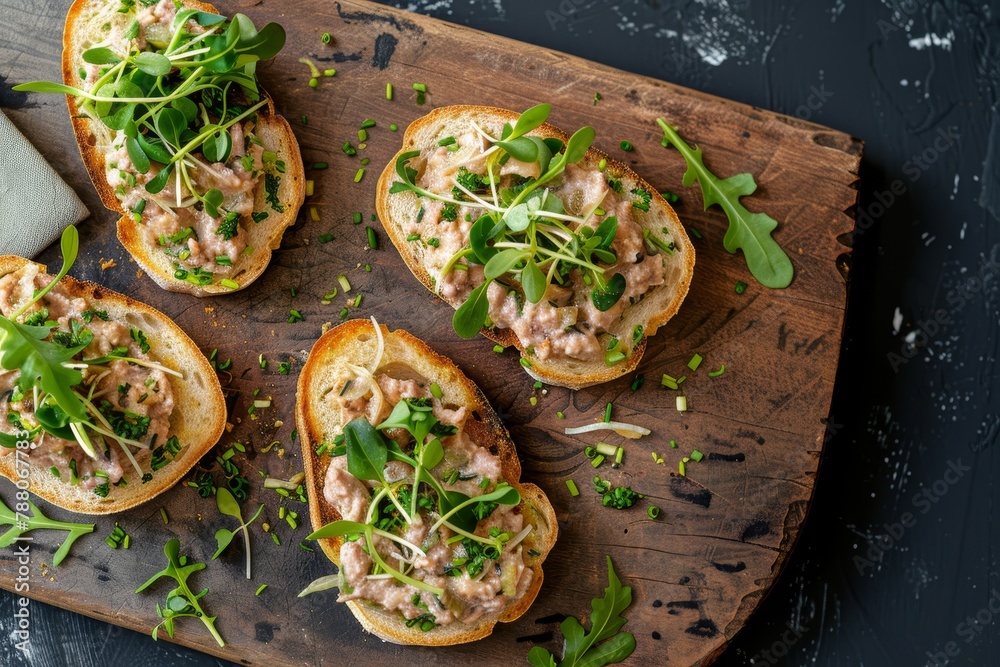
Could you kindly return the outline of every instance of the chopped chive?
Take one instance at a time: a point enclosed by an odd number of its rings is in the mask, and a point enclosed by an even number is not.
[[[406,237],[406,241],[410,242],[420,240],[420,234],[418,233],[413,233],[415,234],[411,234]]]
[[[669,388],[674,390],[678,389],[678,385],[677,380],[668,374],[664,374],[661,379],[661,386]]]
[[[361,212],[355,212],[353,215],[353,223],[356,224],[360,224],[362,221],[363,217]]]
[[[439,146],[444,147],[450,146],[458,143],[454,136],[449,136],[442,139],[437,142]]]
[[[281,543],[279,538],[278,537],[277,533],[272,531],[270,533],[272,540],[275,544],[276,545],[280,546]]]
[[[263,370],[267,368],[267,361],[264,357],[263,353],[262,352],[259,356],[259,364],[261,369]]]
[[[309,79],[308,85],[312,88],[317,88],[319,84],[319,80],[314,77]]]
[[[679,197],[674,193],[669,191],[665,191],[660,194],[668,203],[673,204],[677,203],[679,201]],[[700,234],[695,233],[697,230],[692,229],[692,234],[696,236],[696,238],[701,238]]]
[[[534,389],[542,389],[544,384],[540,381],[535,381],[533,385]]]
[[[329,166],[327,162],[317,162],[313,164],[313,169],[318,170],[324,170],[328,168]]]
[[[735,293],[740,295],[744,293],[748,286],[744,281],[738,281],[735,285]]]
[[[601,93],[597,92],[595,92],[593,99],[593,105],[596,106],[601,99],[603,99]]]
[[[412,87],[415,91],[422,93],[427,93],[427,85],[420,83],[414,83]]]
[[[268,584],[265,583],[260,586],[255,592],[255,596],[260,596],[262,592],[263,592],[268,588]]]
[[[505,349],[502,345],[497,344],[493,346],[493,348],[494,353],[501,354],[503,353]]]
[[[683,412],[687,411],[687,401],[685,396],[680,395],[676,397],[676,408],[678,412]]]
[[[363,299],[363,294],[359,293],[355,297],[353,305],[356,308],[360,307]]]
[[[342,150],[346,155],[351,156],[356,155],[356,149],[352,146],[350,141],[343,143]]]
[[[306,196],[313,196],[315,189],[315,184],[314,180],[306,180]]]
[[[347,278],[344,274],[338,275],[338,282],[342,290],[346,293],[351,291],[352,287]]]
[[[366,264],[364,268],[366,272],[371,272],[372,268],[370,264]]]
[[[367,166],[370,162],[370,158],[366,157],[359,162],[363,166]]]
[[[595,448],[596,453],[601,454],[607,456],[613,456],[616,454],[617,446],[602,442],[598,442]]]
[[[220,285],[228,289],[237,289],[241,286],[237,282],[231,279],[227,278],[220,280]]]
[[[686,467],[685,462],[682,460],[678,462],[678,471],[681,476],[686,476]]]
[[[359,168],[356,173],[354,177],[354,181],[355,183],[359,183],[362,179],[363,178],[365,173],[365,169],[363,168]]]
[[[439,400],[443,397],[443,393],[439,385],[435,382],[436,383],[431,383],[430,388],[429,388],[432,395]]]
[[[691,359],[688,363],[688,368],[695,372],[698,369],[703,360],[702,356],[696,353],[695,353]]]
[[[304,319],[301,313],[296,309],[290,309],[289,312],[288,323],[296,323]]]
[[[330,44],[332,41],[332,35],[328,32],[324,32],[321,37],[321,40],[323,44]]]
[[[599,454],[593,458],[591,462],[592,467],[595,468],[599,467],[605,460],[605,456]]]
[[[392,132],[396,132],[398,130],[398,126],[395,124],[390,124],[389,128]]]
[[[607,160],[603,158],[599,161],[598,165],[599,171],[603,172],[606,169],[607,165]]]
[[[561,411],[557,411],[556,416],[559,419],[565,419],[565,414]]]
[[[675,440],[670,440],[670,447],[673,449],[677,449],[678,447],[678,445]]]
[[[612,412],[613,404],[609,402],[606,407],[604,415],[604,422],[607,423],[611,421]]]
[[[573,479],[567,479],[565,482],[571,496],[576,498],[579,494],[579,491]]]
[[[520,357],[519,362],[523,367],[527,368],[531,368],[533,365],[531,361],[525,357]]]
[[[331,68],[329,69],[325,69],[322,74],[326,77],[332,77],[336,75],[336,70],[335,68]]]
[[[708,376],[713,378],[721,376],[725,371],[725,367],[723,363],[718,370],[714,371],[709,371]]]
[[[165,525],[169,523],[169,518],[168,516],[165,508],[161,506],[159,510],[161,517],[162,520]]]
[[[654,505],[650,505],[647,510],[647,514],[650,519],[655,520],[659,517],[660,513],[660,508]]]
[[[538,401],[537,397],[533,396],[532,395],[529,399],[529,401],[530,405],[535,406],[536,406]]]
[[[598,453],[596,448],[592,446],[586,446],[583,451],[586,458],[593,459]]]
[[[357,135],[360,142],[364,142],[367,141],[367,131],[364,129],[359,129]]]
[[[633,145],[628,140],[624,140],[619,143],[620,150],[628,152],[633,150]]]
[[[613,464],[615,468],[619,467],[622,463],[624,452],[623,447],[619,446],[615,454],[615,460]]]
[[[320,216],[317,207],[313,206],[309,206],[309,211],[310,219],[315,222],[317,222],[320,220]]]
[[[700,462],[704,457],[703,453],[698,450],[693,450],[690,455],[690,459],[695,462]]]
[[[391,83],[387,83],[386,86],[386,99],[388,100],[392,100],[393,98],[393,84]]]
[[[696,238],[701,239],[703,238],[702,234],[695,228],[690,228],[689,232],[690,231],[692,235]]]
[[[324,244],[328,243],[336,238],[333,234],[326,233],[328,234],[323,234],[318,237],[319,243]]]
[[[377,235],[373,227],[367,227],[366,229],[367,239],[368,245],[370,249],[378,249],[379,244]]]

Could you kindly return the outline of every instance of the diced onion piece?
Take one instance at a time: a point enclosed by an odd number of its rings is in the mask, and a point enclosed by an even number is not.
[[[604,421],[565,429],[565,433],[569,435],[573,435],[602,430],[611,430],[624,437],[632,439],[637,439],[651,433],[649,429],[636,425],[617,421],[603,422]]]
[[[255,409],[260,409],[267,408],[271,407],[271,400],[255,400],[253,404]]]
[[[318,578],[309,584],[304,590],[299,593],[297,597],[303,597],[310,594],[327,590],[333,588],[339,587],[341,582],[341,574],[335,574]]]

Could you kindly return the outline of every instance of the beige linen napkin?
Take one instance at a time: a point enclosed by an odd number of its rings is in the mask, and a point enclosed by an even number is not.
[[[6,116],[0,110],[0,255],[11,254],[31,258],[59,237],[66,226],[75,224],[88,216],[89,212],[73,190],[68,186]]]

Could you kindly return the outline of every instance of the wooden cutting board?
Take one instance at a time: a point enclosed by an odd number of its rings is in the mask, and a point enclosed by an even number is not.
[[[585,617],[607,583],[603,557],[610,555],[635,597],[626,628],[637,636],[633,664],[698,665],[709,663],[744,624],[785,563],[807,513],[825,436],[844,319],[848,249],[862,143],[843,133],[539,48],[369,3],[265,0],[224,2],[220,11],[248,13],[256,22],[279,21],[288,31],[287,47],[260,75],[298,135],[307,163],[329,162],[328,171],[310,171],[316,191],[260,281],[236,295],[206,300],[163,292],[141,274],[114,238],[114,215],[102,209],[76,151],[62,98],[13,94],[8,86],[31,79],[58,79],[61,27],[69,0],[0,0],[8,30],[0,61],[17,63],[0,92],[13,120],[80,194],[94,215],[82,225],[82,257],[73,272],[145,301],[173,316],[204,349],[234,360],[229,395],[233,428],[219,448],[245,442],[249,452],[234,459],[256,486],[245,515],[263,501],[265,521],[278,528],[280,547],[257,527],[253,534],[254,579],[243,579],[240,545],[195,578],[228,644],[220,650],[198,621],[180,622],[175,641],[246,665],[357,664],[523,664],[533,642],[560,649],[560,614]],[[302,468],[296,446],[290,442],[296,374],[325,322],[337,322],[344,298],[320,305],[343,271],[365,301],[351,313],[411,331],[457,362],[479,384],[512,430],[524,463],[524,477],[546,489],[558,513],[561,537],[545,566],[545,584],[530,613],[478,643],[433,651],[393,646],[365,634],[334,593],[295,598],[307,582],[333,570],[324,557],[298,547],[309,527],[293,531],[277,518],[280,497],[262,489],[257,471],[286,478]],[[371,217],[376,177],[400,145],[403,127],[435,106],[460,103],[491,104],[521,110],[541,101],[553,103],[552,123],[571,131],[587,123],[597,128],[597,146],[627,162],[655,186],[681,195],[681,220],[701,232],[694,284],[681,312],[652,342],[639,370],[648,380],[638,392],[630,391],[631,377],[575,393],[558,388],[537,393],[512,354],[495,355],[486,339],[459,340],[451,330],[451,309],[421,288]],[[143,508],[98,520],[96,533],[81,540],[60,568],[46,567],[59,539],[56,533],[37,533],[32,552],[31,597],[146,633],[158,622],[154,609],[169,589],[165,583],[144,595],[131,591],[164,565],[163,544],[174,536],[192,558],[205,563],[215,550],[214,532],[229,522],[189,487],[178,487]],[[742,258],[721,247],[727,221],[718,209],[703,213],[699,191],[682,187],[683,159],[660,146],[657,117],[664,116],[705,151],[707,165],[722,177],[745,171],[755,174],[761,189],[744,203],[781,221],[776,237],[792,258],[797,276],[789,289],[772,292],[753,282]],[[653,436],[625,443],[625,467],[598,471],[616,483],[628,483],[664,510],[660,521],[647,520],[644,504],[624,513],[601,507],[582,447],[599,439],[565,437],[563,427],[593,421],[612,400],[617,418],[653,428]],[[362,155],[372,159],[360,184],[352,182],[360,161],[340,151],[367,117],[377,120]],[[661,374],[687,375],[688,413],[675,411],[675,393],[658,387]],[[102,542],[117,520],[132,537],[131,550],[112,551]],[[304,56],[338,72],[312,90]],[[0,586],[11,588],[17,564],[8,550],[0,554]],[[246,413],[257,388],[274,403],[251,421]],[[688,465],[686,479],[676,475],[678,460],[696,448],[706,460]],[[382,248],[366,250],[364,227],[378,228]],[[430,92],[426,106],[418,106],[411,84],[425,83]],[[696,351],[706,358],[701,371],[688,373],[685,365]],[[295,360],[289,377],[275,373],[279,360]],[[582,495],[571,499],[563,483],[574,478]],[[305,321],[287,324],[289,308],[301,310]],[[279,439],[284,457],[260,449]],[[3,482],[0,496],[11,502],[14,487]],[[711,380],[706,372],[725,364],[725,375]],[[623,138],[636,145],[627,155],[617,148]],[[41,258],[58,267],[56,247]],[[742,296],[733,291],[738,279],[750,284]],[[386,82],[395,84],[395,99],[386,100]],[[315,206],[321,220],[309,220],[308,206]],[[355,211],[363,212],[364,224],[351,223]],[[160,519],[161,504],[171,517],[167,526]],[[306,517],[304,505],[283,503]],[[652,450],[666,460],[655,466]],[[327,30],[334,44],[320,43]],[[337,240],[318,243],[327,232]]]

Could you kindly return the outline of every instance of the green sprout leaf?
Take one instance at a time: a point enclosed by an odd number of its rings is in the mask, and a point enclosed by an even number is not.
[[[99,47],[86,50],[81,56],[83,61],[90,64],[101,65],[116,64],[120,62],[121,58],[107,47]]]
[[[546,277],[537,263],[529,259],[526,264],[520,275],[522,286],[527,300],[532,303],[539,303],[543,298],[547,288]]]
[[[94,524],[73,523],[57,521],[47,518],[33,502],[27,501],[32,513],[30,517],[20,516],[12,510],[0,498],[0,526],[12,526],[0,536],[0,549],[8,547],[23,534],[35,530],[54,530],[67,532],[66,538],[55,553],[52,561],[54,566],[59,566],[68,554],[74,542],[83,535],[93,532]]]
[[[484,325],[488,316],[489,303],[487,293],[489,282],[486,282],[474,289],[469,295],[466,300],[455,312],[453,319],[453,326],[457,334],[463,338],[474,338]]]
[[[692,149],[664,119],[657,119],[658,123],[663,131],[665,140],[679,151],[689,166],[683,177],[684,186],[691,187],[696,180],[702,189],[705,210],[715,204],[724,210],[729,220],[729,227],[722,243],[728,252],[734,253],[741,248],[752,275],[762,284],[771,288],[786,288],[794,278],[794,268],[788,256],[770,235],[777,226],[778,222],[766,214],[749,212],[740,202],[740,198],[752,194],[756,189],[756,184],[751,174],[743,173],[721,180],[711,173],[704,164],[701,149]]]
[[[626,279],[622,274],[617,273],[602,287],[596,287],[592,292],[592,301],[594,305],[599,311],[604,312],[611,309],[621,299],[626,287]]]
[[[192,563],[187,558],[180,555],[179,540],[171,539],[166,543],[164,550],[168,563],[166,567],[137,588],[135,593],[141,593],[150,587],[161,578],[173,579],[178,586],[168,593],[167,600],[164,608],[157,606],[158,613],[164,620],[152,630],[151,635],[155,640],[159,627],[163,626],[167,631],[169,636],[173,637],[174,619],[182,617],[197,617],[204,623],[221,648],[226,644],[214,625],[217,617],[208,615],[201,606],[200,601],[207,592],[207,588],[196,595],[190,588],[189,580],[192,575],[206,567],[204,563]]]
[[[384,481],[383,473],[387,460],[387,450],[383,438],[364,417],[359,417],[344,426],[343,432],[345,439],[348,461],[348,470],[352,475],[361,480],[372,481]]]
[[[213,560],[217,559],[231,543],[238,533],[243,532],[246,556],[246,578],[251,579],[251,556],[249,536],[249,526],[253,524],[262,512],[264,505],[262,504],[249,522],[243,522],[240,506],[234,495],[226,487],[219,487],[216,492],[216,499],[218,508],[221,514],[235,518],[239,521],[240,525],[234,532],[224,528],[218,530],[215,535],[218,546],[217,550],[213,556]]]
[[[158,77],[167,75],[170,71],[172,66],[170,61],[165,55],[150,51],[144,51],[136,55],[133,61],[136,67],[141,71],[152,76]]]

